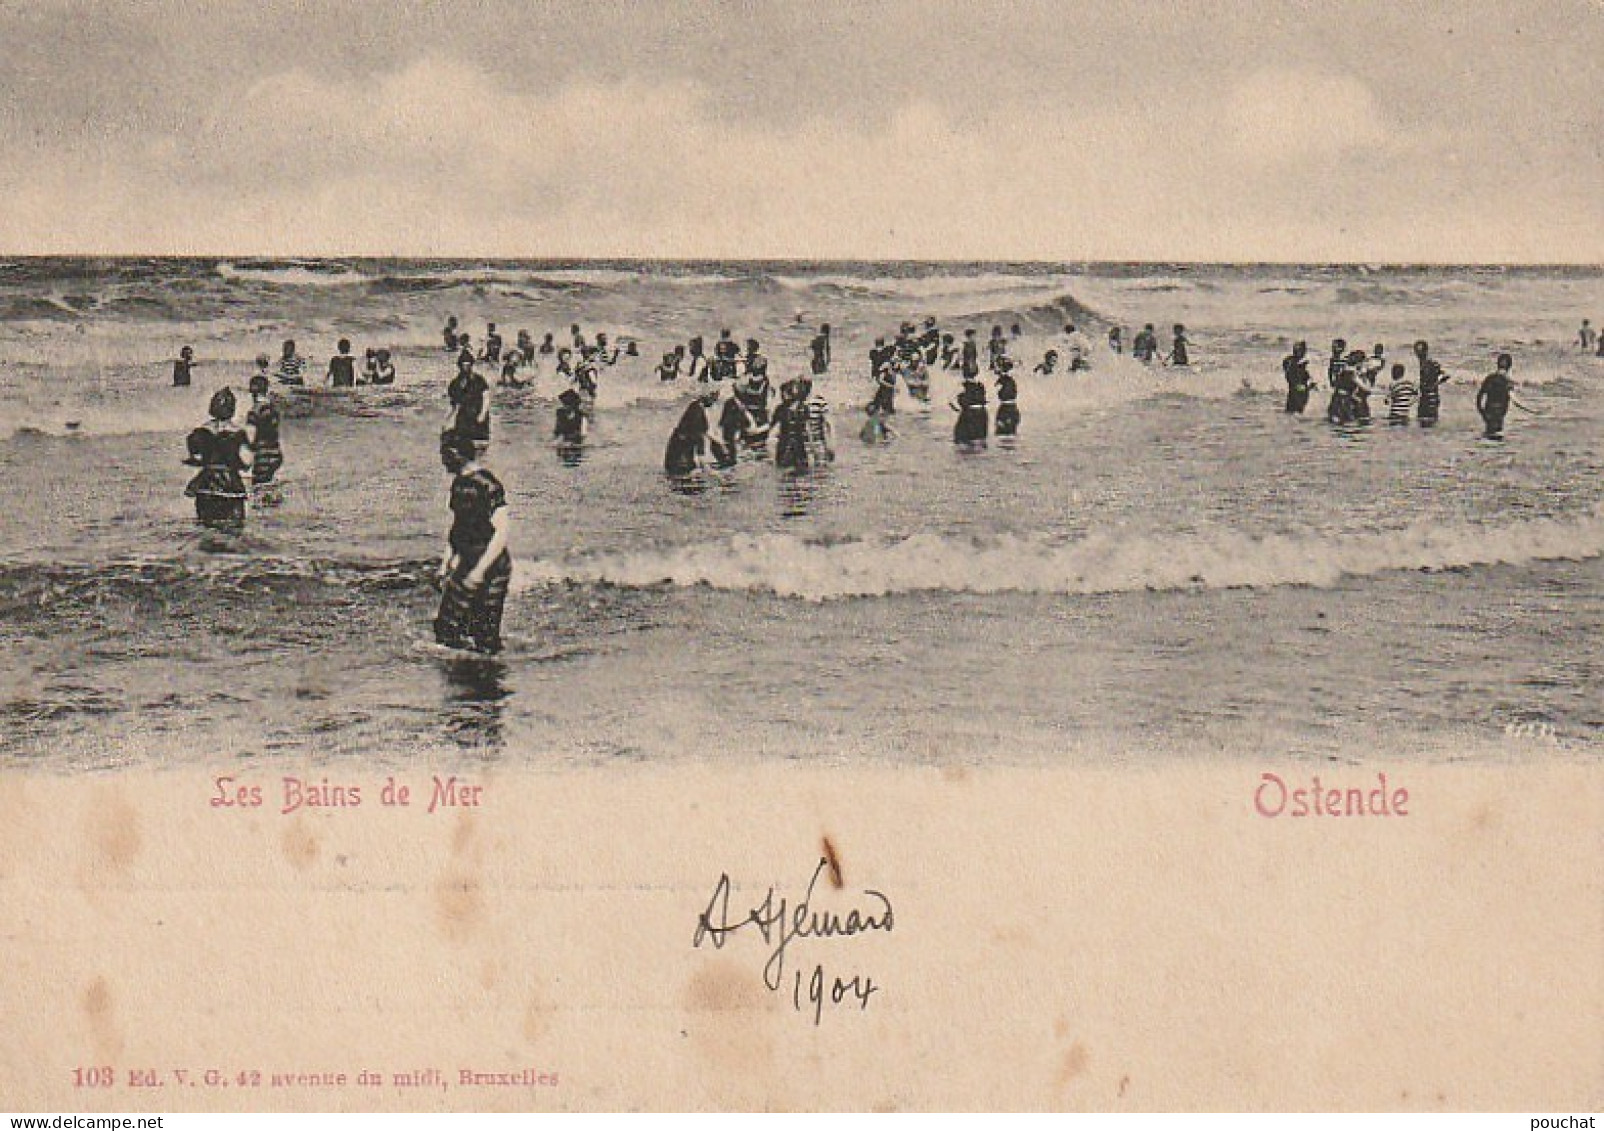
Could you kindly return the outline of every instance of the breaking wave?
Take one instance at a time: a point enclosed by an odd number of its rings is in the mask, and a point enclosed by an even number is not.
[[[1187,536],[1098,534],[1068,544],[1015,536],[983,541],[926,533],[898,540],[811,542],[789,535],[740,536],[716,545],[700,544],[647,553],[606,554],[559,561],[520,561],[514,589],[563,582],[602,583],[626,587],[704,586],[719,590],[762,592],[814,601],[936,592],[986,594],[1082,594],[1291,586],[1331,587],[1344,578],[1401,570],[1447,570],[1551,560],[1584,560],[1604,555],[1604,512],[1597,510],[1581,518],[1532,520],[1497,526],[1419,525],[1349,537],[1303,534],[1255,536],[1229,529]]]

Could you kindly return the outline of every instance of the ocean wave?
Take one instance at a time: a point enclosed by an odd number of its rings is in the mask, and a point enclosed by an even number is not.
[[[297,560],[239,552],[217,553],[206,549],[207,535],[197,531],[192,545],[176,547],[191,552],[188,558],[120,558],[100,563],[0,564],[0,614],[9,609],[33,611],[57,603],[67,605],[119,596],[160,594],[173,603],[188,601],[187,591],[196,584],[224,586],[231,593],[253,590],[293,590],[309,584],[384,594],[430,585],[439,561],[432,559],[375,561]],[[243,549],[239,539],[233,548]]]
[[[822,544],[787,535],[740,536],[718,544],[703,543],[666,550],[519,563],[513,589],[563,583],[600,583],[639,588],[667,585],[769,593],[813,601],[876,597],[920,592],[1071,595],[1174,590],[1333,586],[1344,578],[1401,570],[1442,570],[1552,560],[1582,560],[1604,555],[1604,513],[1596,511],[1582,518],[1532,520],[1496,526],[1465,524],[1424,525],[1351,536],[1320,534],[1254,535],[1227,529],[1186,536],[1104,533],[1066,544],[1015,536],[982,541],[924,532],[901,540],[850,541]]]
[[[1085,304],[1072,294],[1063,293],[1046,302],[987,308],[950,317],[949,321],[996,325],[1008,327],[1018,323],[1023,329],[1034,332],[1056,333],[1067,323],[1105,327],[1111,323],[1105,316]]]
[[[1025,535],[980,537],[922,532],[909,537],[813,541],[788,534],[739,535],[717,542],[661,549],[593,554],[559,559],[517,558],[511,589],[520,602],[555,586],[601,586],[629,590],[700,588],[818,602],[928,594],[1068,596],[1295,587],[1330,588],[1350,579],[1401,571],[1445,572],[1553,561],[1584,561],[1604,556],[1604,507],[1579,515],[1496,524],[1426,523],[1362,534],[1315,533],[1254,534],[1226,527],[1187,535],[1106,530],[1069,543]],[[276,556],[268,546],[233,546],[233,552],[216,553],[199,533],[193,545],[169,547],[178,557],[121,558],[99,563],[0,563],[0,614],[124,593],[159,593],[179,602],[194,585],[221,585],[231,592],[325,586],[382,595],[430,587],[438,561],[432,557],[382,560],[293,559]]]
[[[340,262],[311,260],[313,261],[290,261],[239,265],[231,262],[219,263],[214,270],[219,277],[234,282],[248,282],[280,287],[324,287],[356,285],[368,282],[371,278]]]

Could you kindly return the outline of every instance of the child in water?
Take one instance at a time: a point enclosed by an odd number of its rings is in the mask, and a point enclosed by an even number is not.
[[[679,373],[679,358],[672,350],[663,354],[662,359],[656,371],[660,381],[665,382],[677,380]]]
[[[890,424],[887,414],[877,399],[871,401],[865,408],[866,418],[860,433],[860,439],[866,444],[884,443],[896,437],[896,433]]]
[[[514,349],[507,352],[502,362],[499,380],[499,385],[513,387],[521,387],[529,383],[519,377],[519,370],[523,360],[521,353]]]
[[[393,385],[396,377],[396,371],[391,359],[391,351],[386,348],[379,348],[376,353],[376,366],[371,382],[378,385]]]
[[[1484,379],[1477,393],[1476,407],[1484,422],[1484,438],[1498,440],[1503,438],[1504,423],[1512,398],[1512,356],[1507,353],[1500,353],[1496,361],[1496,370]]]
[[[306,360],[297,353],[295,340],[285,340],[282,345],[282,354],[278,364],[276,376],[279,383],[298,386],[304,385]]]
[[[181,348],[179,358],[173,362],[172,383],[173,387],[188,387],[191,383],[191,371],[195,364],[193,348],[187,345]]]
[[[253,485],[263,485],[271,482],[284,462],[279,436],[280,416],[270,397],[267,372],[268,356],[262,355],[258,360],[259,371],[250,378],[249,391],[252,397],[252,405],[246,416],[246,436],[252,455],[251,468]]]
[[[1189,367],[1189,348],[1190,342],[1186,335],[1185,328],[1182,324],[1176,324],[1173,329],[1173,340],[1172,349],[1167,359],[1169,365],[1177,367]]]
[[[1087,336],[1073,324],[1065,324],[1065,345],[1069,360],[1068,369],[1072,372],[1082,371],[1090,368],[1091,343]]]
[[[1049,349],[1046,352],[1042,362],[1033,368],[1033,374],[1044,376],[1052,376],[1056,371],[1059,355],[1056,350]]]
[[[363,374],[357,383],[369,385],[377,384],[377,363],[376,350],[368,347],[365,352]]]
[[[1409,380],[1405,364],[1395,362],[1391,368],[1391,379],[1387,392],[1389,426],[1408,426],[1410,419],[1411,411],[1418,397],[1418,389],[1414,382]]]

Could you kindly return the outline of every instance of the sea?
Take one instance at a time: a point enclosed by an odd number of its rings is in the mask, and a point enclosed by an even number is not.
[[[1604,269],[1289,265],[157,259],[0,259],[0,764],[67,771],[133,766],[405,764],[421,759],[550,768],[767,761],[849,766],[1163,764],[1176,759],[1327,761],[1596,759],[1604,748],[1604,361],[1575,346],[1581,319],[1604,324]],[[550,440],[558,377],[545,368],[527,389],[495,391],[488,465],[507,487],[515,565],[503,656],[460,658],[430,644],[450,482],[436,455],[453,363],[440,334],[449,315],[481,341],[487,322],[564,342],[573,323],[639,349],[602,372],[593,436],[577,459]],[[695,387],[656,379],[660,355],[693,336],[759,338],[777,383],[804,373],[818,324],[831,324],[834,364],[816,384],[835,421],[835,460],[799,475],[756,457],[679,482],[662,474],[663,445]],[[315,380],[340,339],[394,352],[398,383],[341,393],[277,391],[284,415],[281,481],[254,496],[239,534],[200,528],[186,497],[185,437],[221,386],[243,393],[255,357],[294,339]],[[1001,326],[1020,365],[1021,433],[976,451],[952,444],[954,382],[940,372],[928,406],[901,395],[889,443],[861,440],[872,341],[929,316],[954,335]],[[1438,428],[1372,426],[1327,424],[1321,387],[1304,416],[1286,415],[1280,359],[1303,338],[1318,376],[1334,337],[1401,361],[1424,338],[1449,374]],[[1132,334],[1185,324],[1192,366],[1143,365],[1103,347],[1111,325]],[[1517,401],[1502,441],[1483,439],[1473,394],[1501,350],[1513,354]],[[1096,342],[1089,372],[1032,373],[1069,321]],[[192,388],[171,387],[172,360],[188,344],[198,359]]]

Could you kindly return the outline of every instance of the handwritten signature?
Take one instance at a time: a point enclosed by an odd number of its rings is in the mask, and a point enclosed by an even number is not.
[[[820,878],[833,866],[829,857],[821,857],[800,900],[793,902],[770,886],[759,903],[731,917],[731,877],[722,873],[704,910],[700,913],[692,944],[695,949],[708,942],[720,950],[732,934],[751,928],[769,950],[762,972],[764,984],[771,992],[780,992],[786,981],[786,958],[794,941],[809,939],[846,939],[873,932],[892,932],[895,917],[890,899],[879,891],[866,889],[861,893],[870,906],[839,909],[820,906],[815,894]],[[855,974],[849,978],[827,973],[823,964],[815,963],[810,972],[793,971],[790,988],[793,1006],[798,1012],[811,1012],[814,1025],[821,1024],[825,1006],[856,1002],[860,1010],[866,1010],[873,995],[883,988],[866,974]]]

